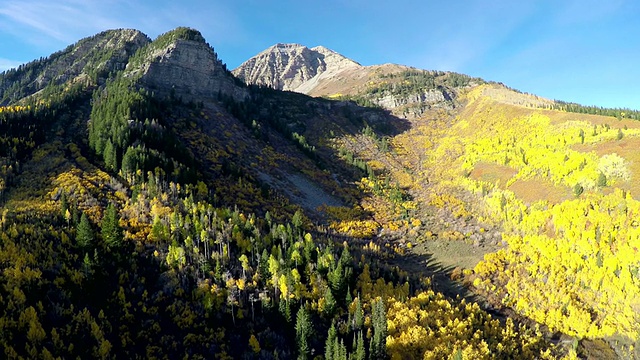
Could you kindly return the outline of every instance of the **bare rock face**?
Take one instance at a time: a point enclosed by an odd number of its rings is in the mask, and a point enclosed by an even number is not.
[[[140,63],[130,64],[127,68],[125,75],[139,78],[140,83],[156,94],[162,96],[175,96],[187,101],[205,98],[215,98],[222,94],[238,100],[244,100],[248,95],[246,88],[236,85],[235,80],[227,70],[214,51],[208,44],[200,40],[176,39],[169,44],[155,47],[152,44]]]
[[[374,101],[383,108],[394,109],[401,106],[415,104],[425,104],[429,105],[442,104],[452,100],[457,95],[443,88],[439,89],[434,89],[410,94],[402,96],[392,94],[386,95]]]
[[[333,76],[340,71],[361,67],[359,64],[331,50],[321,46],[310,48],[297,44],[276,44],[248,60],[233,71],[234,75],[248,84],[267,86],[278,90],[293,91],[304,93],[308,93],[321,79]]]

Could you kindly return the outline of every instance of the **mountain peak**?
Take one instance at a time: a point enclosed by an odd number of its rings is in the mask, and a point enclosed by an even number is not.
[[[309,48],[303,45],[292,43],[278,43],[266,49],[242,64],[232,72],[247,84],[262,85],[276,89],[301,92],[305,93],[310,83],[314,83],[321,78],[331,76],[347,68],[361,67],[358,63],[341,55],[334,51],[322,46],[317,46],[313,48]]]
[[[243,99],[246,95],[245,90],[235,85],[235,81],[210,45],[205,41],[200,32],[194,29],[184,27],[180,27],[161,35],[135,55],[127,66],[125,76],[140,79],[141,83],[154,92],[166,96],[176,95],[186,100],[192,100],[198,98],[211,98],[222,92],[237,99]]]

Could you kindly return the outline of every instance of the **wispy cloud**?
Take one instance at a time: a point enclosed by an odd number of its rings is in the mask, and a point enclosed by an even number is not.
[[[482,61],[484,57],[498,48],[506,41],[535,13],[536,9],[530,2],[494,2],[490,7],[483,1],[470,1],[469,3],[448,5],[446,9],[441,9],[445,16],[433,19],[425,30],[431,40],[427,50],[415,62],[428,68],[458,71],[464,71],[474,67],[475,63]]]
[[[235,17],[222,6],[214,2],[200,1],[177,2],[166,0],[133,2],[120,0],[60,0],[56,1],[34,0],[29,1],[7,0],[0,0],[0,33],[4,32],[40,47],[45,47],[53,41],[59,47],[107,29],[120,28],[134,28],[139,29],[153,37],[180,25],[190,26],[202,29],[206,28],[209,36],[221,36],[226,33],[231,34],[239,31]]]
[[[90,0],[81,2],[72,0],[66,0],[54,2],[46,1],[12,1],[0,1],[0,15],[3,19],[3,29],[37,42],[43,38],[67,43],[77,40],[78,33],[84,35],[108,28],[117,27],[121,22],[109,16],[109,12],[105,12],[105,8],[110,2],[102,2]]]
[[[11,69],[11,68],[15,68],[22,64],[22,62],[8,59],[0,58],[0,72]]]

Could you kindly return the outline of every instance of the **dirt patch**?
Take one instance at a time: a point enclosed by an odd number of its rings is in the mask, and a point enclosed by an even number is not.
[[[483,259],[485,254],[496,251],[498,247],[490,246],[475,246],[464,241],[456,241],[435,239],[423,242],[414,246],[410,251],[418,255],[424,255],[429,254],[432,260],[440,266],[447,272],[457,267],[465,269],[473,269],[477,263]]]
[[[344,203],[315,184],[302,175],[288,173],[280,178],[277,178],[263,172],[259,172],[259,176],[261,180],[282,191],[294,202],[314,214],[320,215],[318,208],[324,205],[331,206],[344,206]]]
[[[517,170],[514,169],[507,166],[497,164],[482,162],[478,162],[469,176],[476,181],[482,181],[497,184],[501,189],[505,189],[507,181],[517,174]]]
[[[509,187],[509,190],[513,191],[515,195],[526,203],[531,204],[541,200],[545,200],[552,204],[557,204],[561,202],[572,198],[572,190],[566,187],[557,186],[548,180],[544,179],[529,179],[527,180],[518,180]]]
[[[630,137],[619,140],[608,141],[595,144],[577,144],[572,147],[575,151],[588,152],[593,151],[600,157],[610,154],[616,154],[624,158],[627,162],[627,166],[631,175],[628,181],[616,183],[615,186],[624,190],[630,191],[631,195],[636,199],[640,198],[640,182],[637,180],[640,179],[640,152],[637,150],[640,149],[640,138],[634,137]]]

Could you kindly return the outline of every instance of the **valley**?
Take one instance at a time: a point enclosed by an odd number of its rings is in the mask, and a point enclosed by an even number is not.
[[[110,30],[82,40],[60,52],[0,74],[1,229],[0,234],[0,350],[6,358],[138,358],[511,359],[640,358],[640,311],[639,161],[635,145],[640,139],[640,112],[627,109],[604,109],[560,102],[513,90],[502,84],[451,72],[422,70],[394,64],[364,66],[329,49],[291,44],[275,44],[230,72],[197,30],[179,27],[152,40],[136,30]]]

